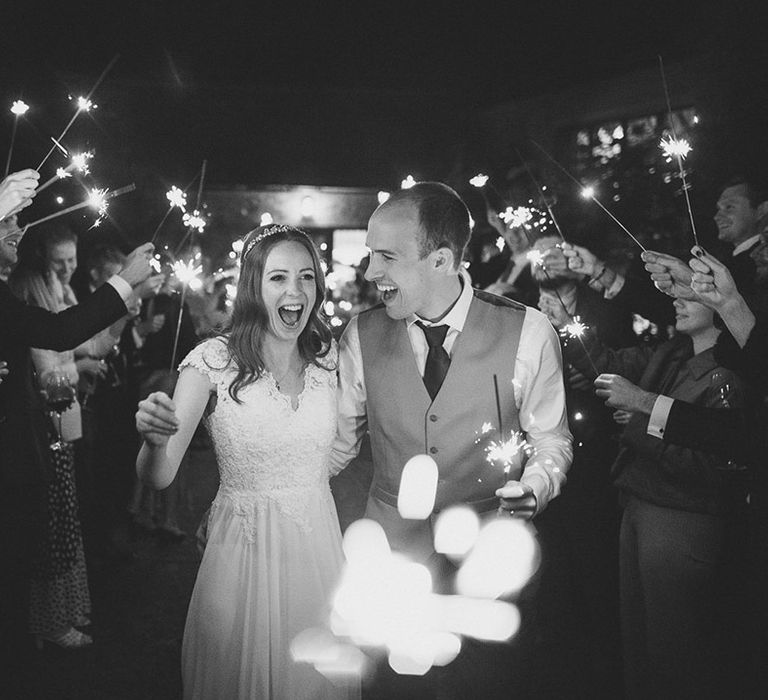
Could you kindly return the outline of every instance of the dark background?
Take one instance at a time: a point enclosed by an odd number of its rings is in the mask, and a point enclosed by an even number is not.
[[[480,112],[507,101],[554,92],[572,84],[621,76],[640,67],[654,64],[659,53],[668,64],[707,53],[726,69],[729,111],[718,133],[713,167],[724,171],[723,161],[735,162],[740,170],[761,170],[767,149],[765,4],[754,2],[619,2],[606,0],[517,2],[187,2],[16,2],[2,10],[4,56],[0,72],[5,104],[21,97],[33,107],[18,126],[13,168],[37,164],[73,112],[65,96],[86,94],[112,58],[120,57],[92,98],[100,108],[80,118],[65,140],[68,149],[94,148],[93,180],[114,188],[133,181],[138,191],[111,204],[111,225],[127,240],[144,240],[166,209],[164,193],[171,184],[186,185],[208,159],[206,186],[285,184],[340,185],[394,189],[408,172],[418,179],[452,180],[458,162],[472,162],[467,144]],[[0,150],[8,143],[13,117],[5,108],[0,116]],[[51,211],[52,202],[41,198],[27,214],[32,219]],[[46,179],[61,162],[52,157],[42,176]]]

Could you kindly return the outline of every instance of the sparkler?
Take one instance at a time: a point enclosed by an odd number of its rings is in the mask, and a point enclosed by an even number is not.
[[[170,367],[172,373],[175,369],[175,365],[182,320],[184,312],[184,303],[187,288],[197,279],[202,271],[202,265],[195,265],[195,259],[193,258],[186,262],[182,261],[177,261],[173,263],[172,268],[175,276],[182,284],[182,289],[180,301],[179,312],[175,334]]]
[[[109,201],[124,194],[135,190],[135,184],[131,184],[110,192],[106,190],[94,190],[90,192],[86,200],[80,202],[60,211],[53,213],[27,224],[23,228],[26,230],[32,227],[89,206],[101,210],[104,205]],[[97,196],[94,192],[99,191],[103,196]]]
[[[677,139],[669,135],[661,139],[659,145],[666,159],[669,163],[674,158],[685,159],[692,149],[689,142],[685,139]]]
[[[58,137],[57,141],[61,141],[67,133],[79,115],[84,111],[89,112],[94,106],[90,99],[93,94],[101,82],[114,65],[119,57],[119,53],[111,60],[97,80],[92,88],[86,96],[77,98],[77,109],[64,129]],[[39,170],[45,163],[56,148],[55,144],[45,156],[35,170]]]
[[[481,173],[479,173],[472,177],[469,182],[473,187],[480,188],[484,187],[487,183],[489,179],[489,176]]]
[[[176,255],[182,249],[188,238],[193,239],[193,234],[196,229],[198,233],[203,233],[207,221],[200,212],[202,195],[204,185],[207,166],[207,160],[203,160],[200,173],[200,178],[197,196],[197,201],[195,209],[191,212],[186,212],[181,219],[188,230],[175,250]]]
[[[598,200],[592,187],[586,187],[540,145],[535,141],[531,140],[532,143],[572,181],[579,186],[582,197],[589,199],[599,206],[645,253],[646,249],[634,235]]]
[[[523,164],[529,176],[535,185],[551,219],[561,239],[565,242],[564,236],[550,204],[544,193],[545,187],[541,185],[534,175],[527,162],[522,156],[519,150],[515,148],[518,157]]]
[[[180,189],[174,185],[166,194],[166,198],[168,199],[171,208],[177,207],[184,213],[186,213],[186,192]]]
[[[522,227],[534,217],[531,208],[522,206],[514,208],[510,206],[508,206],[505,211],[499,214],[499,218],[503,220],[508,227],[513,228]]]
[[[486,456],[486,460],[490,465],[502,467],[504,475],[508,475],[520,456],[520,454],[531,447],[519,431],[513,431],[509,438],[491,441],[485,448]]]
[[[576,339],[577,338],[582,338],[584,334],[588,329],[588,326],[581,321],[579,316],[572,316],[572,321],[564,326],[561,330],[561,335]]]
[[[14,116],[11,136],[8,154],[5,168],[4,177],[6,177],[9,173],[12,156],[15,140],[19,117],[24,115],[28,111],[29,106],[21,100],[17,100],[12,103],[11,112]]]
[[[65,168],[57,168],[55,175],[36,189],[36,193],[38,194],[46,189],[57,180],[64,179],[70,177],[73,170],[77,170],[85,175],[90,173],[88,161],[93,158],[93,152],[83,152],[83,153],[72,155],[70,164]]]
[[[692,229],[695,245],[699,245],[697,233],[691,206],[685,174],[685,170],[682,163],[683,158],[687,156],[691,149],[687,141],[683,140],[678,140],[675,129],[666,75],[662,58],[659,54],[659,64],[668,112],[669,123],[672,136],[670,143],[674,144],[674,151],[673,155],[676,157],[679,171],[689,219]],[[665,148],[665,155],[669,156],[669,154]],[[662,139],[662,149],[664,143]],[[687,146],[687,151],[683,145]]]

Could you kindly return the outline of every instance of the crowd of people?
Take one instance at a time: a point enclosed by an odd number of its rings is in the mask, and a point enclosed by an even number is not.
[[[357,682],[333,683],[289,657],[290,642],[301,630],[322,624],[343,562],[338,512],[355,510],[382,525],[392,548],[429,567],[438,591],[451,592],[456,566],[433,550],[430,521],[405,520],[395,507],[403,465],[413,454],[430,453],[441,468],[434,512],[464,502],[482,515],[532,520],[541,546],[541,568],[516,599],[524,622],[513,644],[489,644],[465,639],[457,660],[420,677],[400,676],[380,662],[363,685],[363,697],[614,697],[618,698],[761,697],[768,693],[768,610],[762,594],[768,581],[768,480],[764,467],[768,340],[768,196],[744,177],[726,182],[714,208],[719,239],[733,251],[721,260],[697,245],[688,261],[648,249],[641,256],[646,271],[611,264],[567,236],[505,225],[489,205],[488,223],[507,243],[464,264],[471,233],[468,208],[453,190],[438,183],[421,183],[393,195],[370,218],[361,282],[378,290],[380,302],[353,318],[336,338],[322,313],[326,292],[322,263],[310,237],[298,229],[273,223],[246,234],[240,255],[237,294],[224,324],[203,341],[166,275],[151,272],[149,243],[125,256],[118,248],[97,246],[78,260],[77,237],[69,228],[41,226],[25,234],[16,217],[34,195],[38,174],[23,170],[0,183],[0,454],[2,458],[1,557],[14,565],[0,573],[1,655],[24,666],[34,640],[75,650],[92,643],[86,553],[130,558],[125,532],[131,520],[176,539],[184,536],[175,519],[185,455],[202,421],[213,442],[222,486],[203,522],[206,542],[184,634],[182,665],[185,698],[354,698],[361,692]],[[514,466],[503,486],[486,477],[488,466],[470,439],[478,416],[496,415],[525,434],[532,455]],[[328,482],[348,479],[335,505]],[[177,327],[179,370],[169,365]],[[557,683],[547,680],[551,662],[560,666]]]

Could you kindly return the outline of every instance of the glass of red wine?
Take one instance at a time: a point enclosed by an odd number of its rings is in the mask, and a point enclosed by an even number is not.
[[[49,374],[45,384],[45,393],[47,406],[58,417],[58,439],[50,445],[52,450],[57,451],[63,449],[64,443],[62,440],[62,414],[73,405],[76,398],[76,389],[71,384],[67,375],[61,372],[55,372]]]

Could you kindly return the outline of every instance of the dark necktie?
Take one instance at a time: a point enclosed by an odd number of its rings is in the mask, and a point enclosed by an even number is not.
[[[428,326],[417,320],[417,325],[423,330],[429,347],[423,379],[426,388],[430,396],[434,400],[446,376],[450,363],[450,358],[443,346],[449,325]]]

